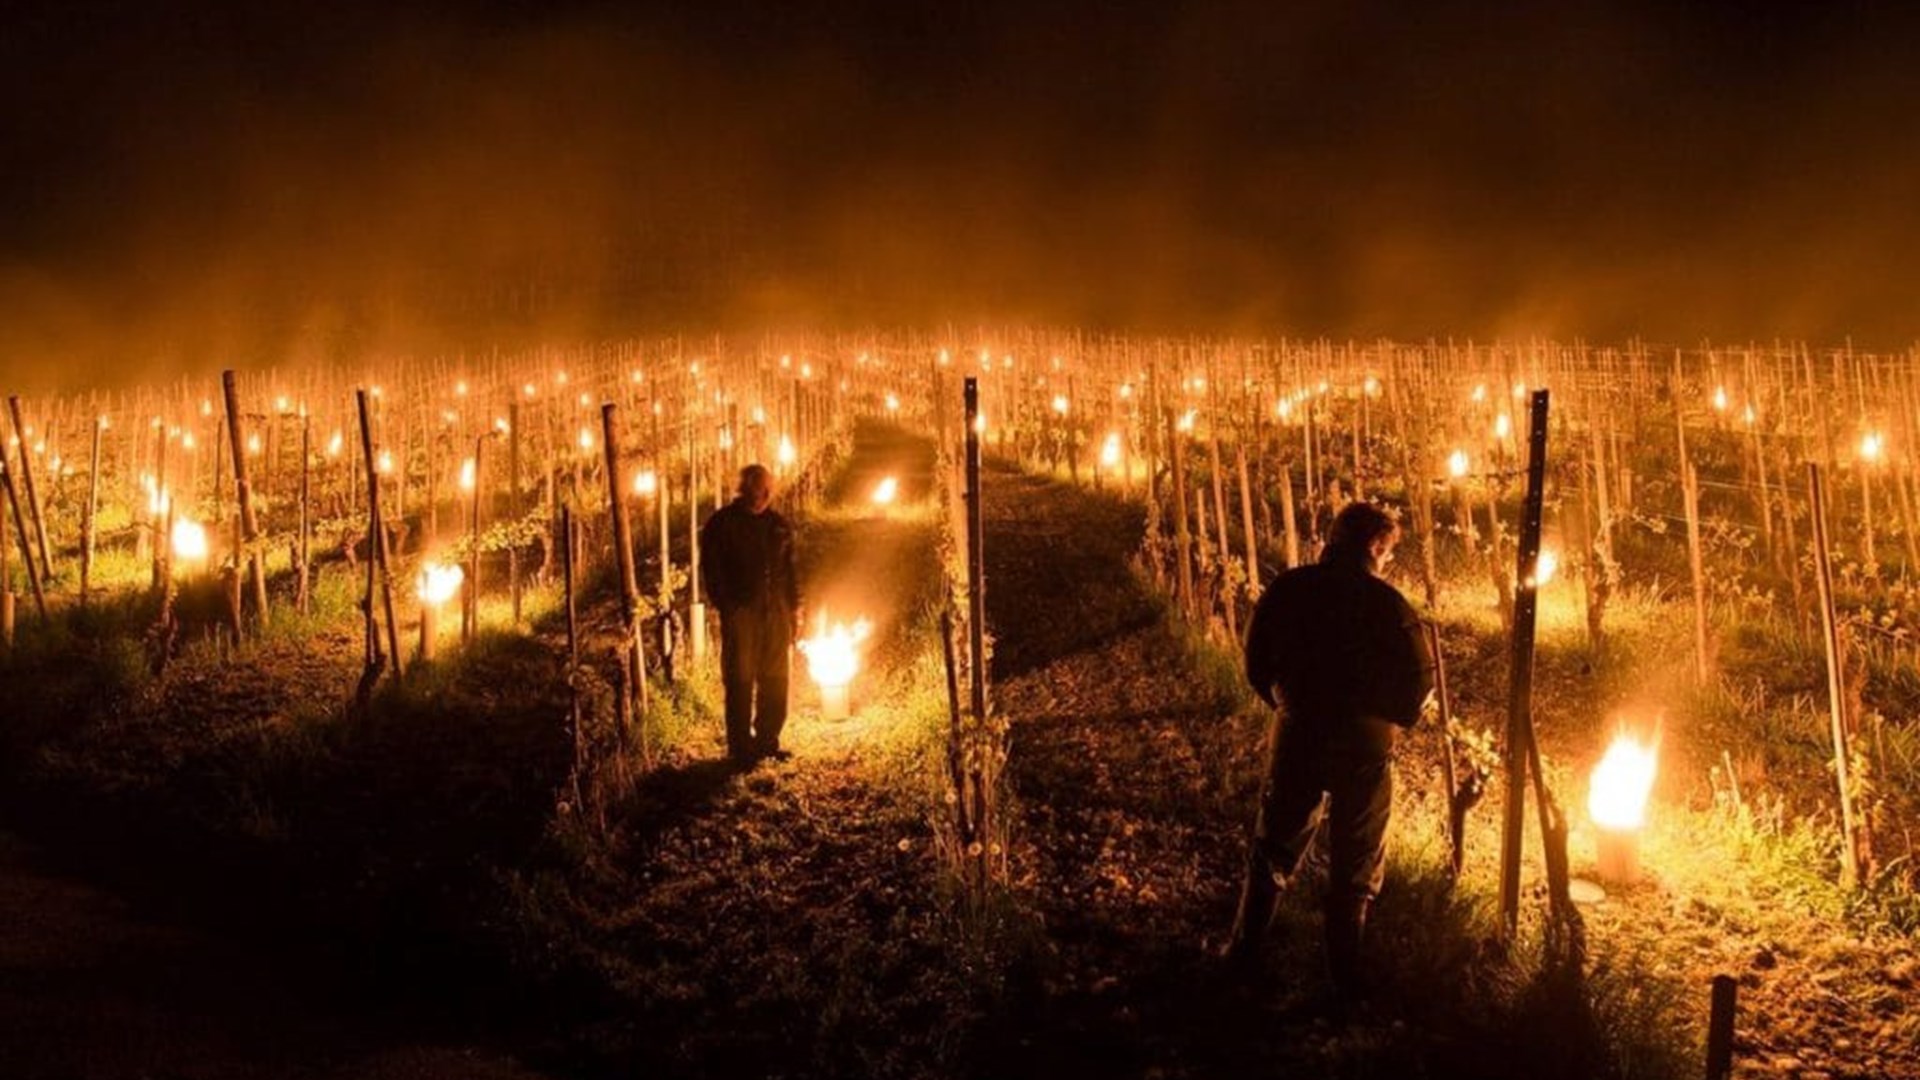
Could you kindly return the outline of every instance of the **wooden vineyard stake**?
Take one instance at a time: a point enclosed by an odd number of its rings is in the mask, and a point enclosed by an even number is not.
[[[1472,794],[1460,784],[1454,742],[1450,695],[1438,625],[1430,620],[1424,623],[1427,636],[1429,653],[1434,663],[1435,691],[1443,750],[1442,765],[1448,815],[1448,834],[1450,849],[1449,865],[1451,874],[1457,878],[1464,866],[1466,812],[1479,797],[1479,783],[1468,785]]]
[[[469,504],[469,556],[463,600],[462,641],[470,643],[477,633],[481,584],[481,570],[482,548],[481,537],[484,452],[487,437],[482,435],[475,438],[472,462],[471,490]]]
[[[942,608],[940,617],[949,719],[947,758],[948,779],[953,795],[955,831],[963,851],[974,841],[975,835],[970,822],[965,765],[964,720],[960,697],[952,610],[950,604]]]
[[[983,541],[984,535],[984,509],[981,488],[981,455],[976,420],[979,414],[978,387],[975,377],[967,377],[964,386],[965,444],[965,492],[969,654],[969,706],[978,731],[988,727]],[[988,835],[986,792],[988,784],[985,774],[993,765],[985,761],[976,764],[973,779],[975,802],[972,824],[976,837]],[[982,879],[989,861],[984,842],[977,841]]]
[[[570,712],[569,726],[572,755],[569,779],[574,805],[582,815],[587,811],[582,795],[581,776],[586,766],[586,750],[578,642],[576,596],[572,536],[574,526],[570,507],[562,506],[561,529],[567,542],[562,547],[563,598],[568,659],[567,672]]]
[[[373,587],[377,581],[387,638],[387,651],[396,679],[403,674],[403,659],[398,640],[398,627],[393,598],[389,548],[380,505],[380,479],[374,455],[367,392],[359,389],[356,394],[363,454],[367,469],[369,568],[368,631],[377,633],[371,608]],[[243,480],[241,490],[245,491]]]
[[[1179,419],[1170,414],[1168,418],[1174,491],[1177,605],[1188,619],[1194,619],[1197,612],[1192,563],[1193,538],[1190,528],[1185,460],[1185,438],[1179,427]]]
[[[521,470],[521,407],[517,399],[509,403],[508,430],[508,450],[507,521],[517,522],[522,511],[522,500],[520,488]],[[522,617],[522,588],[517,543],[508,543],[508,567],[511,609],[513,626],[519,627]],[[479,455],[476,450],[476,470]]]
[[[1291,470],[1288,462],[1282,459],[1279,463],[1279,483],[1286,563],[1288,569],[1300,565],[1300,541],[1291,481]]]
[[[1687,530],[1694,613],[1695,675],[1698,683],[1705,685],[1709,675],[1706,588],[1698,504],[1699,496],[1698,474],[1689,457],[1686,443],[1684,421],[1677,398],[1675,404],[1678,453],[1683,509]]]
[[[1852,887],[1864,881],[1872,866],[1870,835],[1853,802],[1853,793],[1850,719],[1846,713],[1844,658],[1832,583],[1826,497],[1821,466],[1810,462],[1808,468],[1815,551],[1815,573],[1821,612],[1826,660],[1831,733],[1841,815],[1843,884]]]
[[[1240,443],[1235,447],[1241,514],[1245,547],[1245,571],[1248,594],[1258,589],[1261,583],[1257,541],[1254,522],[1247,456],[1244,444]]]
[[[1733,1048],[1738,984],[1733,976],[1718,973],[1711,979],[1711,995],[1706,1058],[1706,1080],[1732,1080]]]
[[[1508,720],[1505,736],[1505,791],[1500,890],[1501,916],[1509,939],[1517,930],[1527,774],[1532,747],[1531,700],[1538,584],[1535,577],[1540,546],[1543,509],[1549,391],[1543,389],[1532,392],[1527,475],[1517,553],[1518,583],[1511,622]]]
[[[97,416],[94,421],[92,431],[87,501],[84,510],[81,558],[80,601],[84,606],[90,598],[92,568],[94,560],[97,526],[102,439],[105,426],[105,417]],[[0,576],[0,589],[4,589],[4,578]]]
[[[0,647],[10,651],[14,644],[16,627],[15,596],[12,588],[7,528],[11,520],[17,520],[16,516],[9,508],[10,499],[0,499]],[[10,472],[7,467],[8,456],[4,443],[0,443],[0,479],[10,494],[11,490]]]
[[[310,548],[312,528],[311,499],[311,463],[312,459],[311,436],[311,417],[303,407],[301,414],[301,457],[299,487],[299,515],[294,562],[296,579],[296,610],[303,615],[311,613],[311,552]]]
[[[40,577],[49,582],[52,577],[50,554],[43,513],[37,490],[32,462],[32,439],[24,424],[20,399],[16,394],[8,397],[8,406],[14,433],[20,447],[20,479],[22,483],[37,545]]]
[[[622,490],[619,467],[619,433],[616,402],[606,402],[601,406],[602,440],[608,496],[619,584],[625,642],[623,648],[634,676],[632,689],[645,696],[645,672],[639,616],[639,597],[632,532],[627,503]],[[646,703],[642,700],[641,707],[644,714]]]
[[[242,439],[235,372],[228,368],[222,374],[222,387],[226,413],[227,438],[232,457],[236,495],[240,514],[239,531],[243,546],[236,553],[236,573],[240,568],[240,561],[244,559],[256,616],[262,626],[266,625],[269,617],[265,580],[264,555],[259,549],[261,534],[254,507],[246,460],[245,445]],[[367,465],[370,474],[378,475],[370,456]]]
[[[22,515],[9,455],[0,446],[0,483],[4,483],[7,506],[15,527],[21,558],[35,603],[38,616],[43,622],[48,616],[39,564],[35,560],[26,520]],[[0,575],[0,591],[11,597],[4,575]],[[23,458],[28,450],[23,444],[22,452]]]

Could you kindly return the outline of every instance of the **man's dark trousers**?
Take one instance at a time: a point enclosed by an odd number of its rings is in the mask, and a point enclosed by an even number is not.
[[[1391,733],[1378,721],[1354,721],[1361,730],[1334,730],[1282,720],[1275,741],[1235,932],[1243,947],[1259,939],[1273,911],[1280,882],[1293,878],[1323,823],[1329,831],[1330,861],[1325,924],[1328,966],[1337,991],[1349,994],[1357,989],[1359,944],[1372,900],[1377,896],[1384,876],[1385,840],[1392,800]]]
[[[721,611],[721,659],[728,754],[737,760],[777,751],[788,708],[789,655],[792,643],[792,615],[776,603],[761,603]]]

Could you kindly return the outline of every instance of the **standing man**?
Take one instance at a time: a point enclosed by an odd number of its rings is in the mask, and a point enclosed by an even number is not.
[[[772,509],[773,477],[765,466],[753,463],[741,470],[736,499],[709,517],[700,534],[704,586],[721,620],[721,656],[728,754],[735,763],[746,766],[764,757],[788,758],[778,743],[788,708],[789,656],[798,628],[800,599],[794,565],[792,528],[783,516]]]
[[[1294,877],[1323,820],[1330,831],[1331,862],[1324,927],[1328,971],[1340,1006],[1352,1005],[1361,995],[1359,956],[1369,907],[1381,887],[1392,794],[1391,758],[1398,732],[1416,722],[1432,687],[1432,664],[1416,614],[1397,590],[1377,576],[1390,560],[1400,532],[1391,518],[1372,504],[1355,502],[1338,513],[1319,563],[1287,570],[1272,581],[1255,607],[1246,647],[1247,678],[1262,700],[1280,707],[1271,739],[1268,773],[1248,856],[1247,874],[1227,955],[1238,962],[1252,959],[1273,913],[1278,893]]]

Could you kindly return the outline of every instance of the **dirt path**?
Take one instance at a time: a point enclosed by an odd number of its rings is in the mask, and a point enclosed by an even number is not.
[[[270,1077],[331,1080],[532,1080],[537,1075],[492,1052],[415,1041],[367,1016],[348,1015],[300,991],[290,974],[224,941],[143,915],[112,896],[43,868],[23,843],[0,833],[0,1074],[12,1080],[131,1080],[166,1076],[210,1080]]]
[[[1009,471],[995,471],[986,482],[988,614],[995,633],[995,702],[1011,720],[1010,776],[1021,814],[1018,836],[1023,885],[1037,908],[1056,958],[1025,1042],[998,1067],[1022,1075],[1055,1075],[1076,1063],[1103,1075],[1187,1076],[1270,1070],[1304,1048],[1275,1027],[1298,994],[1252,995],[1227,980],[1210,955],[1230,920],[1234,870],[1242,854],[1258,724],[1234,714],[1217,681],[1191,667],[1127,564],[1143,532],[1137,509]]]
[[[939,862],[928,841],[935,795],[924,777],[926,719],[911,711],[913,660],[927,647],[918,619],[937,590],[934,517],[922,502],[932,494],[932,447],[893,429],[864,428],[825,506],[803,524],[799,541],[805,603],[838,619],[868,618],[874,625],[849,720],[824,720],[802,658],[794,658],[793,711],[782,743],[794,756],[738,776],[722,764],[718,724],[689,743],[686,755],[648,779],[629,823],[633,839],[606,884],[627,894],[591,898],[591,919],[606,931],[602,953],[619,957],[608,977],[623,996],[642,1005],[633,1023],[602,1035],[608,1059],[658,1063],[675,1075],[887,1076],[935,1074],[964,1036],[966,975],[944,951],[950,936],[938,898]],[[873,484],[888,474],[899,481],[896,509],[882,513],[869,502]]]

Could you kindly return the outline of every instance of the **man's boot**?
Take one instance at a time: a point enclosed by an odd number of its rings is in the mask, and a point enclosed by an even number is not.
[[[1366,993],[1361,961],[1362,946],[1371,899],[1363,896],[1330,898],[1326,912],[1325,939],[1329,974],[1333,987],[1336,1009],[1345,1015],[1363,1001]]]

